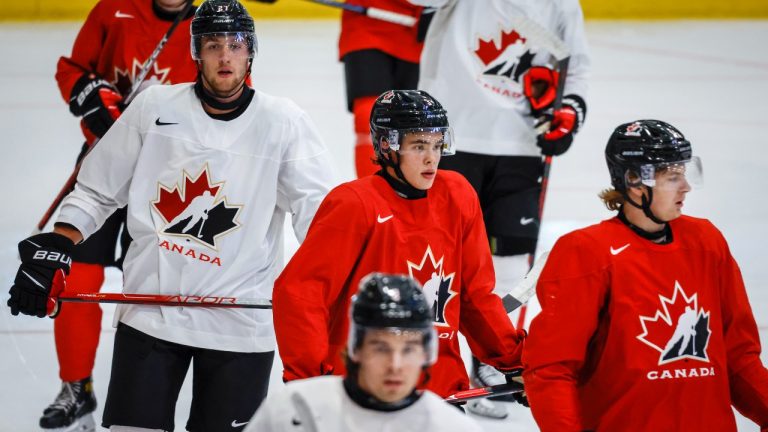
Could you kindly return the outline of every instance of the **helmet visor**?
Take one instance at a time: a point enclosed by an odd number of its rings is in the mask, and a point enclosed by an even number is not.
[[[197,60],[201,60],[206,57],[211,58],[217,58],[223,54],[227,53],[235,57],[254,58],[258,48],[254,33],[248,32],[228,32],[224,33],[205,33],[193,36],[191,43],[191,50],[193,59]]]
[[[664,190],[677,190],[686,187],[690,188],[703,186],[703,170],[701,161],[699,157],[695,156],[688,160],[670,163],[656,164],[648,164],[640,166],[640,182],[646,186]],[[632,185],[631,181],[627,181],[628,185]]]
[[[388,140],[391,149],[401,154],[412,153],[420,155],[424,155],[428,152],[433,152],[442,155],[453,155],[455,152],[455,143],[453,131],[451,127],[427,127],[425,128],[393,129],[388,130]]]
[[[421,366],[431,365],[436,362],[438,353],[438,339],[434,327],[424,328],[376,327],[359,326],[352,323],[347,343],[347,350],[351,358],[355,359],[355,350],[362,346],[364,341],[358,338],[365,338],[365,335],[384,331],[406,341],[419,340],[418,344],[405,343],[399,354],[402,362],[416,363]],[[392,346],[377,340],[373,337],[371,354],[375,358],[379,356],[383,362],[394,354]],[[419,338],[412,338],[415,334]]]

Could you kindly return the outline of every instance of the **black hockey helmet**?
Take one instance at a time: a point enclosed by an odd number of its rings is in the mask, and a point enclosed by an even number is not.
[[[652,187],[655,172],[660,168],[674,164],[685,164],[698,159],[693,157],[691,144],[677,128],[665,122],[657,120],[640,120],[620,125],[614,131],[608,141],[605,151],[605,156],[611,179],[612,186],[618,191],[624,192],[627,187],[639,186],[641,183]]]
[[[191,36],[191,51],[193,59],[200,60],[200,52],[202,44],[202,37],[206,35],[233,35],[247,45],[249,50],[249,58],[253,58],[258,50],[258,46],[253,19],[243,5],[236,0],[205,0],[197,9],[190,26]]]
[[[444,134],[444,145],[442,155],[453,154],[453,134],[449,124],[446,111],[438,101],[426,92],[421,90],[389,90],[379,96],[372,109],[370,119],[370,129],[375,153],[379,161],[391,165],[393,161],[388,157],[389,149],[397,151],[406,133],[411,132],[440,132]],[[382,148],[382,142],[385,138],[388,143],[388,148]]]
[[[424,295],[418,282],[408,276],[394,274],[372,273],[361,281],[359,290],[352,300],[350,334],[348,340],[348,351],[350,355],[361,346],[366,331],[372,329],[384,329],[392,331],[415,331],[423,334],[425,347],[428,357],[427,364],[433,364],[437,357],[437,339],[433,325],[433,312]]]

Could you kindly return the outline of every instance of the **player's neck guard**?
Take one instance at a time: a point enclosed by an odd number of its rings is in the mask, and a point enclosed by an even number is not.
[[[387,182],[395,191],[398,195],[406,199],[412,200],[424,198],[427,196],[427,191],[418,189],[406,182],[394,178],[387,172],[386,168],[383,168],[375,174],[384,178]],[[399,172],[399,167],[395,169]]]
[[[195,83],[194,87],[195,93],[202,102],[211,107],[218,110],[235,110],[230,113],[225,113],[222,118],[221,115],[212,115],[213,118],[224,120],[230,120],[235,118],[241,114],[248,106],[255,92],[243,82],[243,90],[238,98],[229,102],[222,102],[214,95],[206,89],[202,82],[201,74],[198,74],[198,78]],[[229,118],[233,113],[234,117]]]
[[[399,401],[391,403],[384,402],[379,400],[359,387],[355,379],[348,375],[343,381],[344,388],[348,396],[356,403],[363,408],[384,412],[391,412],[400,410],[408,407],[415,403],[420,398],[421,394],[414,389],[411,393],[403,399]]]
[[[648,240],[662,244],[667,244],[672,242],[673,238],[672,232],[669,223],[663,222],[664,228],[657,232],[648,232],[630,222],[627,218],[622,208],[620,209],[617,216],[620,221],[622,222],[633,231],[640,236]]]

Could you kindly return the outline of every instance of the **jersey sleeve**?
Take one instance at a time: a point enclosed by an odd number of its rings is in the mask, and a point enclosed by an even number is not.
[[[726,347],[732,405],[743,415],[758,424],[763,431],[768,430],[768,370],[760,360],[761,348],[758,329],[747,296],[741,273],[723,237],[722,242],[725,253],[720,273],[721,305],[723,319],[724,339]]]
[[[521,366],[522,341],[510,320],[498,295],[493,292],[495,278],[490,250],[479,204],[474,192],[470,190],[467,194],[469,198],[461,201],[473,203],[462,239],[462,263],[460,332],[465,336],[474,355],[484,362],[499,368],[512,368]]]
[[[582,10],[578,0],[565,0],[561,2],[560,17],[558,21],[558,32],[570,51],[570,57],[567,76],[563,92],[564,96],[571,95],[576,95],[587,101],[588,81],[591,69],[591,62],[584,25],[584,19]]]
[[[145,110],[147,92],[142,93],[123,113],[83,161],[74,190],[63,201],[57,223],[67,223],[78,229],[85,239],[95,232],[114,211],[128,204],[128,193],[137,161],[142,147],[142,141],[140,130],[142,112]]]
[[[362,202],[352,190],[342,185],[331,192],[321,204],[304,241],[276,281],[273,293],[273,312],[276,337],[284,369],[283,379],[287,381],[331,373],[331,366],[323,363],[329,351],[330,318],[334,313],[343,314],[348,312],[331,310],[338,300],[362,249],[368,234],[366,214]]]
[[[101,42],[105,39],[107,31],[107,24],[105,20],[105,2],[98,2],[89,14],[79,32],[74,43],[71,55],[67,57],[61,56],[58,62],[55,76],[62,98],[68,103],[71,96],[72,88],[80,77],[85,73],[95,71],[101,54],[102,46]]]
[[[592,242],[577,232],[565,236],[558,240],[551,252],[537,284],[537,296],[542,308],[541,313],[532,321],[523,357],[525,386],[534,418],[542,431],[581,431],[577,392],[577,377],[584,365],[588,346],[597,329],[600,312],[604,305],[609,282],[606,264],[600,264],[600,258],[593,254],[588,246]]]
[[[318,133],[316,128],[306,113],[302,112],[292,124],[292,130],[283,161],[281,165],[278,181],[278,204],[282,203],[283,208],[292,215],[292,222],[295,235],[300,242],[304,240],[309,226],[319,205],[330,189],[335,184],[334,165],[329,153]]]

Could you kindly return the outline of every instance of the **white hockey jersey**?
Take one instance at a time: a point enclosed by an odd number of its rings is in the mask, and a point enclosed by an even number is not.
[[[590,62],[584,30],[583,15],[578,0],[409,0],[412,4],[438,7],[430,26],[422,53],[419,88],[426,91],[438,99],[447,111],[450,123],[455,132],[457,151],[491,155],[539,156],[541,152],[536,145],[535,120],[530,114],[530,108],[522,88],[522,76],[533,65],[552,65],[551,55],[536,44],[535,37],[516,27],[510,17],[524,17],[538,24],[563,41],[570,50],[570,59],[564,95],[576,94],[586,101],[587,84]]]
[[[313,431],[318,432],[355,432],[359,431],[372,432],[478,432],[482,429],[475,421],[447,403],[434,393],[426,390],[414,404],[400,410],[389,412],[384,412],[363,408],[350,398],[343,387],[342,376],[322,376],[308,379],[292,381],[266,399],[249,423],[244,432],[255,432],[260,431],[283,432]]]
[[[57,221],[73,225],[87,238],[118,208],[128,205],[127,226],[133,240],[124,263],[124,293],[173,295],[222,296],[245,298],[271,298],[273,283],[282,266],[283,222],[287,211],[293,215],[293,229],[301,242],[321,201],[335,183],[331,158],[309,117],[291,101],[257,91],[245,112],[231,121],[215,120],[206,114],[191,84],[150,87],[138,96],[85,159],[74,191],[64,201]],[[275,350],[271,310],[120,305],[114,319],[160,339],[196,347],[239,352],[261,352]]]

